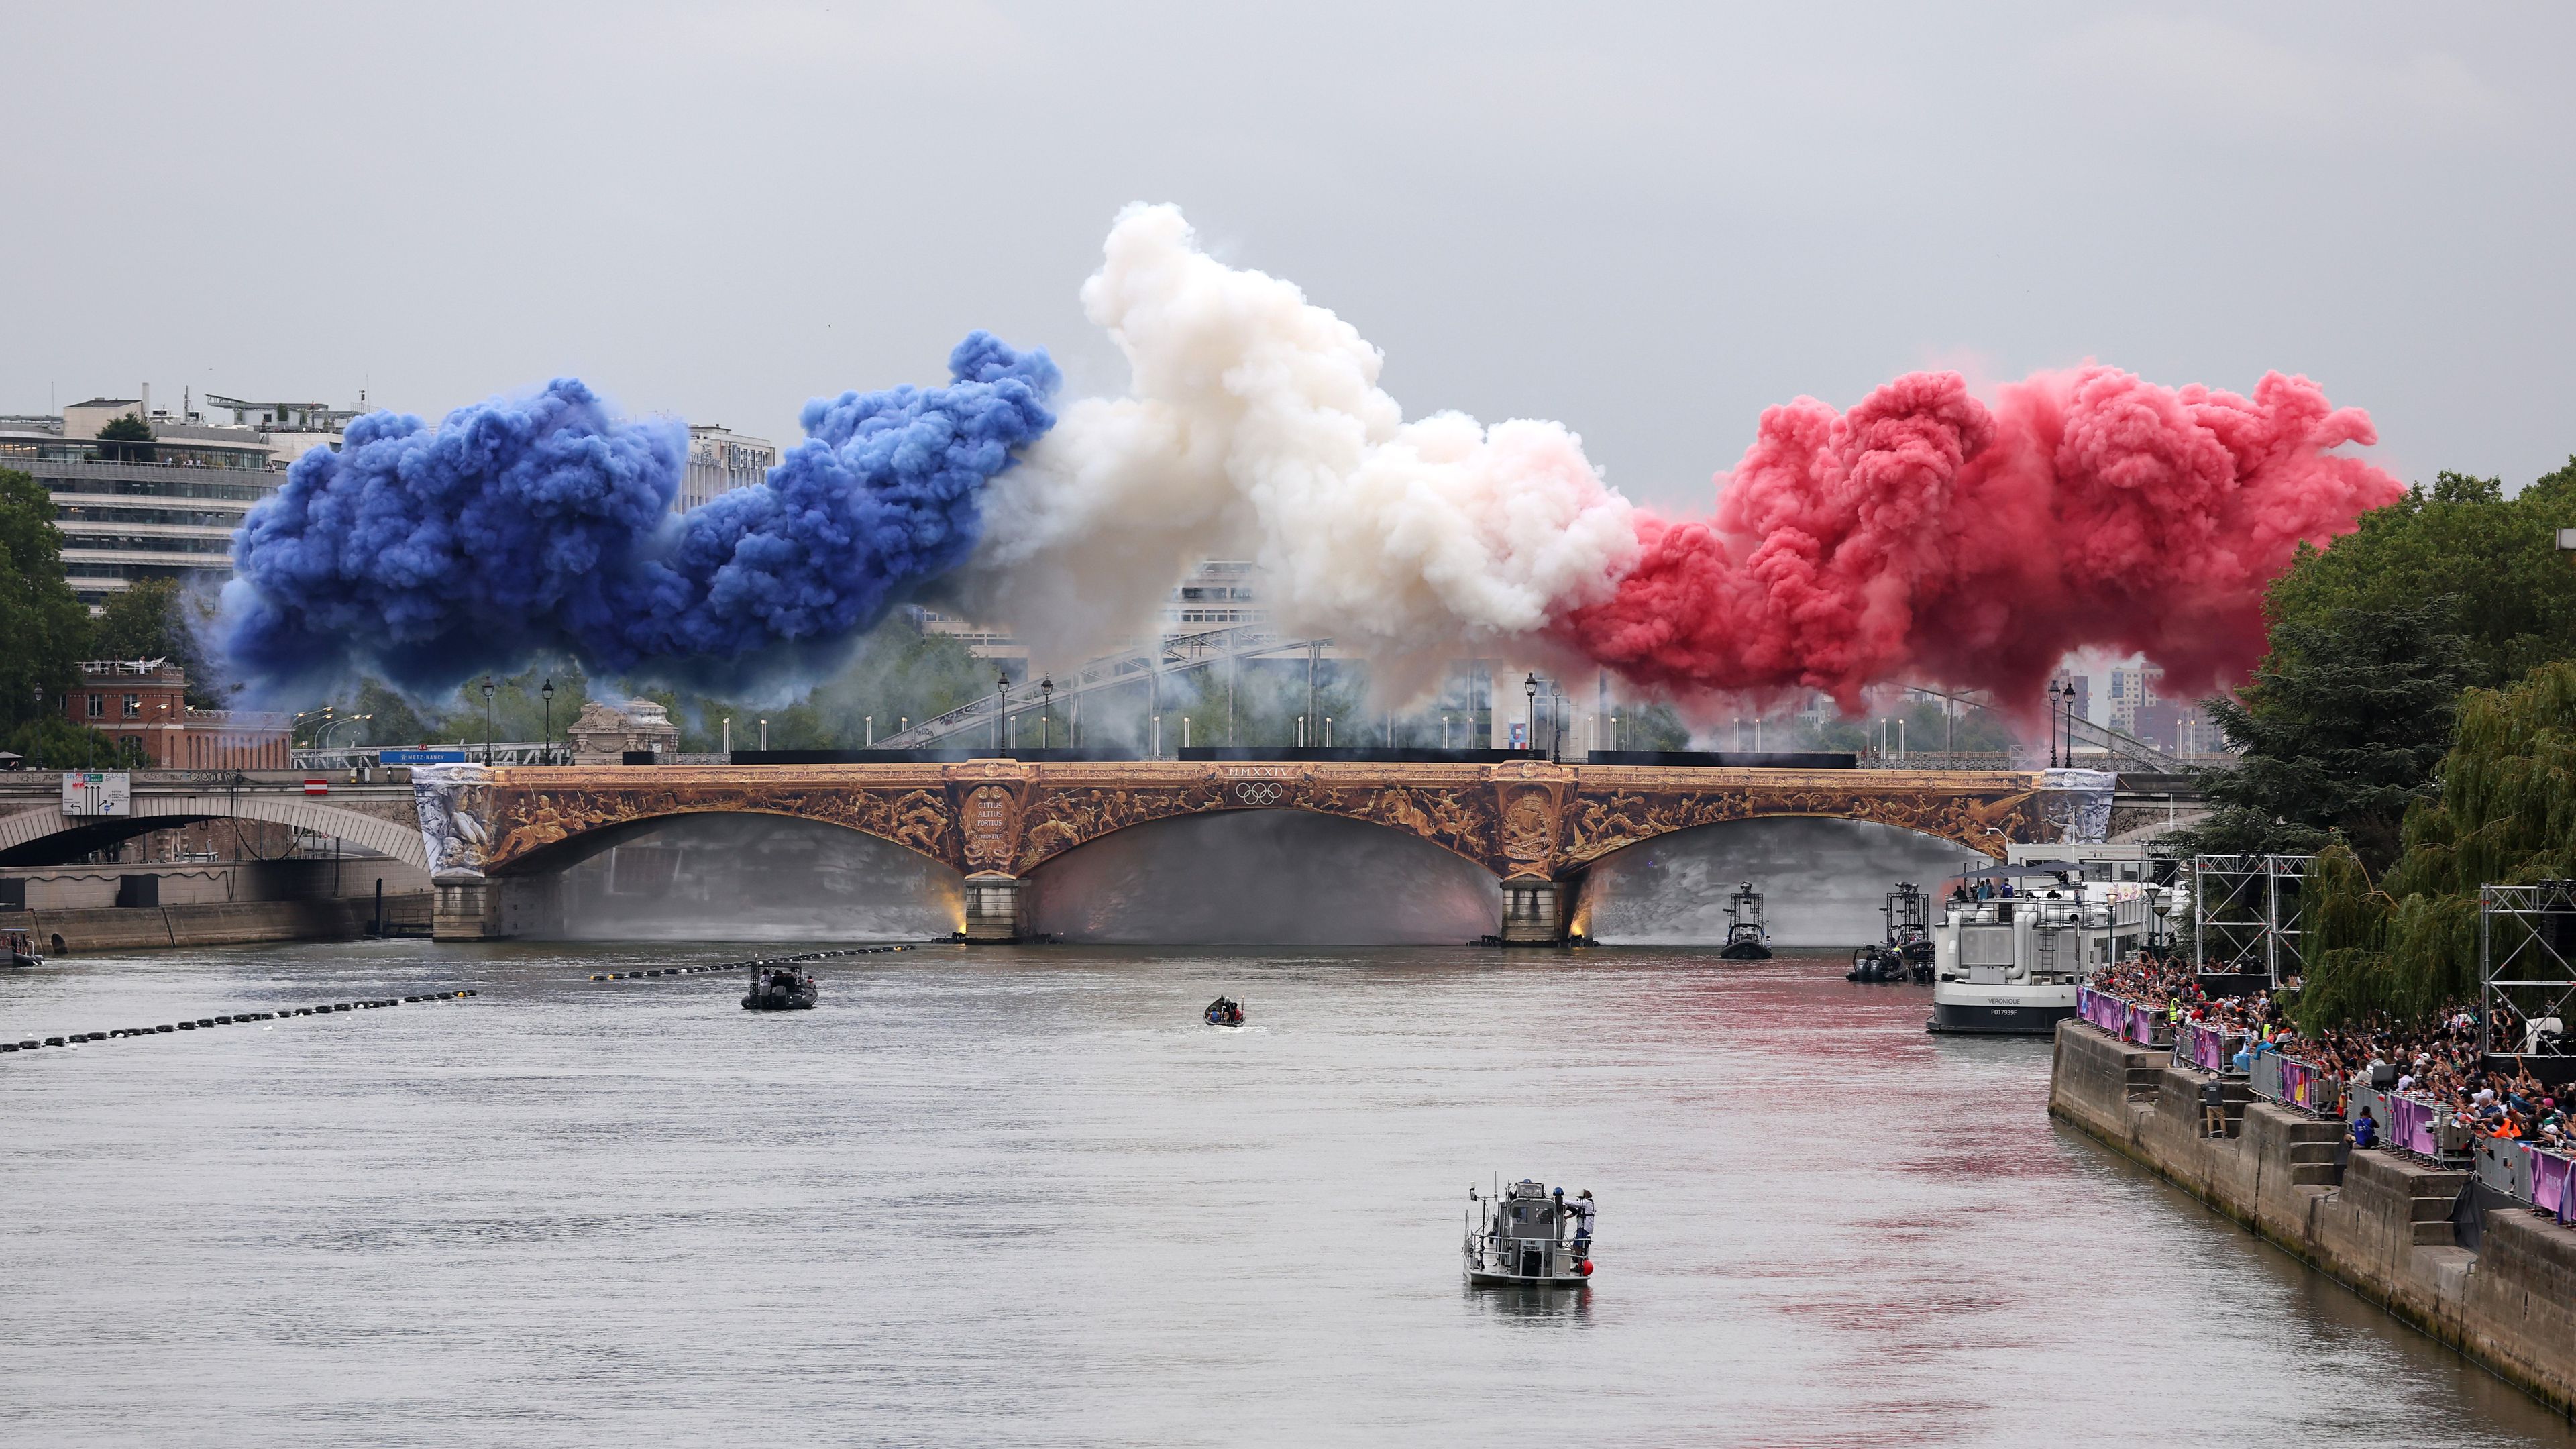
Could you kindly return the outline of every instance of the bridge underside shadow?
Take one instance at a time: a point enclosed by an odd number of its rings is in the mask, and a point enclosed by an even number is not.
[[[1382,826],[1303,811],[1264,809],[1185,816],[1129,827],[1062,854],[1031,873],[1030,930],[1070,941],[1223,945],[1460,945],[1493,932],[1502,909],[1502,886],[1490,872],[1435,844]]]
[[[903,846],[839,826],[756,814],[691,814],[663,817],[592,833],[521,862],[505,880],[516,934],[539,938],[609,940],[913,940],[945,937],[960,929],[963,885],[956,871]]]
[[[1592,863],[1581,888],[1576,929],[1602,944],[1716,944],[1726,939],[1728,896],[1747,880],[1763,891],[1773,942],[1779,945],[1849,946],[1880,939],[1882,894],[1902,880],[1930,890],[1961,867],[1990,860],[1949,840],[1871,822],[1815,817],[1773,817],[1696,827],[1632,846]]]

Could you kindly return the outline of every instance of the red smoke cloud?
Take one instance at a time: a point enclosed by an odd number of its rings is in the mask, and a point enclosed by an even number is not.
[[[2166,669],[2166,688],[2187,697],[2245,677],[2264,649],[2263,591],[2305,541],[2322,545],[2404,491],[2385,471],[2329,450],[2376,439],[2363,410],[2333,407],[2307,378],[2267,373],[2250,399],[2193,385],[2172,391],[2104,366],[2006,384],[1990,404],[1974,399],[1957,373],[1913,373],[1890,382],[1843,415],[1810,397],[1764,411],[1757,438],[1722,487],[1713,521],[1639,520],[1643,557],[1609,601],[1570,614],[1559,634],[1589,657],[1634,681],[1684,692],[1820,688],[1856,713],[1863,688],[1893,681],[1991,689],[2000,700],[2030,708],[2064,655],[2084,647],[2143,654]]]

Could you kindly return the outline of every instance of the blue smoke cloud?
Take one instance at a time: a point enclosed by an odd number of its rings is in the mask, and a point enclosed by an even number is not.
[[[579,380],[559,379],[529,398],[501,398],[456,410],[433,432],[416,416],[375,412],[352,422],[342,452],[309,451],[236,533],[217,647],[254,694],[277,697],[373,673],[414,692],[444,692],[474,673],[513,669],[541,652],[568,653],[592,673],[637,673],[707,689],[755,691],[830,669],[855,639],[920,584],[964,562],[981,532],[981,488],[1055,422],[1046,405],[1061,377],[1043,349],[1022,353],[979,331],[952,352],[948,387],[895,389],[808,402],[800,418],[809,438],[786,453],[765,484],[729,492],[679,517],[669,514],[686,463],[686,426],[669,419],[619,420]]]

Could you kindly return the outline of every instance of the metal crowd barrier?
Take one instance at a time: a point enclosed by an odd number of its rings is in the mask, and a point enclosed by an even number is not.
[[[2576,1222],[2576,1154],[2537,1147],[2516,1139],[2472,1136],[2467,1142],[2467,1166],[2481,1185],[2516,1202],[2546,1212],[2562,1225]],[[2461,1129],[2443,1130],[2449,1114],[2445,1105],[2431,1099],[2355,1086],[2347,1089],[2343,1116],[2349,1123],[2367,1109],[2379,1127],[2379,1143],[2439,1165],[2460,1166],[2461,1151],[2443,1152],[2445,1138]]]
[[[2274,1051],[2256,1054],[2249,1077],[2249,1089],[2255,1097],[2320,1115],[2341,1115],[2341,1086],[2321,1067]]]
[[[2233,1062],[2237,1043],[2242,1043],[2248,1034],[2221,1026],[2212,1026],[2186,1021],[2177,1026],[2173,1054],[2176,1063],[2223,1075],[2237,1075]]]
[[[2081,1018],[2115,1036],[2147,1047],[2171,1047],[2171,1040],[2161,1035],[2167,1024],[2166,1009],[2136,1002],[2087,987],[2079,987],[2078,1013]]]
[[[2079,987],[2078,1014],[2082,1019],[2112,1036],[2124,1036],[2129,1004],[2121,998],[2088,987]]]

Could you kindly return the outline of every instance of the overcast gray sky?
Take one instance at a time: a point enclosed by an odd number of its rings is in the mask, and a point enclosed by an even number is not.
[[[1897,371],[1944,363],[1993,379],[2097,357],[2160,381],[2248,388],[2266,368],[2305,372],[2379,421],[2382,461],[2409,479],[2452,467],[2524,482],[2576,452],[2572,284],[2576,8],[2553,5],[1984,6],[1507,6],[922,5],[72,6],[4,0],[0,115],[14,197],[0,235],[0,412],[154,388],[379,403],[426,413],[572,372],[621,402],[792,440],[804,397],[941,377],[946,349],[974,326],[1054,349],[1078,391],[1115,391],[1122,373],[1075,297],[1114,213],[1134,198],[1180,202],[1220,256],[1292,279],[1386,350],[1385,384],[1409,409],[1563,418],[1632,497],[1695,508],[1750,438],[1759,408],[1805,392],[1845,406]]]

